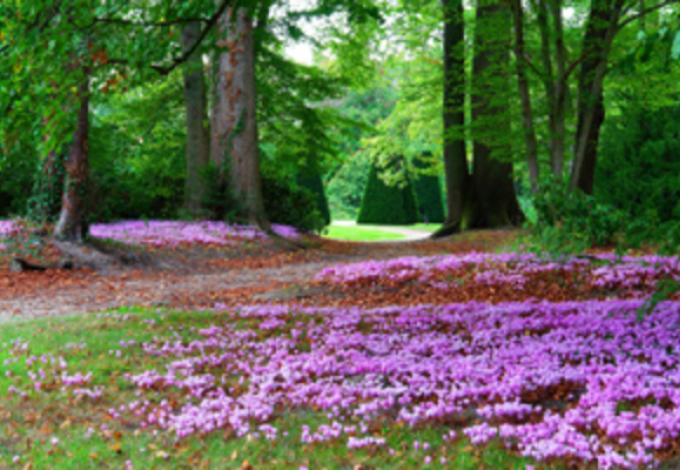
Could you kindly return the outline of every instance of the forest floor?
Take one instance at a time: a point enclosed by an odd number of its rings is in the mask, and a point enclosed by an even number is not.
[[[659,297],[660,285],[680,282],[680,259],[653,255],[619,257],[609,251],[554,259],[520,251],[521,231],[471,231],[445,240],[372,243],[350,243],[318,238],[303,239],[308,249],[292,251],[273,241],[260,239],[218,246],[197,243],[123,248],[137,252],[143,265],[104,272],[65,270],[14,273],[6,265],[0,271],[0,468],[104,468],[109,469],[180,468],[252,470],[256,468],[424,469],[680,468],[680,292]]]
[[[70,270],[52,269],[42,272],[11,272],[8,262],[0,263],[0,322],[12,319],[24,319],[67,314],[88,313],[125,306],[160,306],[181,309],[211,308],[217,303],[232,305],[278,300],[293,300],[296,291],[312,281],[315,274],[332,264],[373,259],[478,251],[491,252],[507,249],[517,240],[520,232],[511,230],[467,232],[447,240],[435,241],[428,240],[370,243],[345,242],[313,237],[307,249],[292,251],[267,241],[255,241],[236,247],[225,247],[188,245],[169,248],[144,249],[153,259],[162,261],[159,266],[153,262],[142,268],[122,269],[114,272],[100,273],[89,270]]]

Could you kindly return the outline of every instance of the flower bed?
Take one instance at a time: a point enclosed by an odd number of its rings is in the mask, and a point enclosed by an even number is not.
[[[444,426],[446,440],[466,435],[473,444],[482,445],[496,438],[509,448],[540,461],[595,463],[602,468],[651,467],[666,456],[680,452],[680,302],[664,302],[639,324],[635,318],[640,301],[613,301],[598,302],[467,304],[369,309],[297,308],[270,305],[242,308],[238,314],[243,326],[223,322],[198,332],[202,339],[186,342],[164,338],[136,346],[147,355],[168,360],[165,368],[128,377],[141,393],[139,400],[111,413],[115,416],[137,416],[144,426],[172,430],[178,438],[225,429],[263,439],[277,439],[275,420],[285,410],[309,408],[326,413],[329,421],[315,429],[302,429],[301,439],[305,444],[344,439],[348,447],[384,445],[378,431],[385,426]]]
[[[258,228],[251,226],[228,224],[224,222],[212,221],[187,222],[181,221],[125,221],[116,223],[100,224],[93,224],[90,228],[90,233],[93,237],[110,239],[126,243],[156,246],[176,246],[182,244],[228,245],[245,240],[258,240],[266,238],[266,234]],[[295,238],[299,236],[297,230],[289,226],[275,224],[271,226],[275,232],[284,237]]]
[[[661,279],[672,279],[680,282],[680,260],[676,257],[650,256],[626,256],[620,257],[610,254],[568,259],[563,262],[543,259],[532,254],[505,253],[501,254],[469,253],[470,254],[422,257],[404,257],[384,261],[376,260],[332,266],[321,271],[315,278],[319,282],[353,290],[367,287],[386,286],[394,289],[414,284],[419,289],[455,290],[463,281],[472,282],[475,286],[510,287],[516,291],[524,291],[528,294],[535,293],[537,285],[544,281],[570,286],[571,292],[582,290],[590,293],[594,296],[616,292],[617,296],[638,297],[649,294]]]
[[[0,220],[0,252],[7,249],[6,244],[2,242],[2,239],[10,237],[18,232],[19,228],[15,222],[11,220]]]

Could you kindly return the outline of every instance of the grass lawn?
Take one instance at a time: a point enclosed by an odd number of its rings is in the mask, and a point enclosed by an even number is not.
[[[348,450],[345,438],[314,444],[301,444],[299,431],[304,424],[314,428],[328,421],[325,415],[310,409],[281,409],[270,423],[278,428],[279,436],[271,442],[263,438],[235,437],[230,430],[222,430],[178,440],[173,432],[139,427],[140,419],[120,411],[121,406],[140,399],[173,401],[180,399],[178,391],[148,389],[142,395],[125,377],[155,368],[162,375],[167,359],[145,353],[139,345],[154,338],[172,339],[186,345],[199,336],[198,330],[213,325],[232,324],[237,330],[244,319],[235,320],[229,313],[179,313],[160,310],[126,309],[104,314],[3,324],[0,330],[0,362],[3,372],[0,378],[0,468],[113,468],[242,468],[358,468],[443,468],[470,469],[483,468],[524,468],[528,461],[508,454],[495,443],[482,448],[472,446],[463,438],[443,443],[444,428],[433,425],[413,429],[387,422],[371,432],[386,439],[386,446]],[[93,374],[81,388],[64,386],[63,374],[73,377],[86,372]],[[416,441],[429,443],[425,451]]]
[[[378,226],[342,226],[332,225],[327,228],[327,233],[323,236],[333,239],[349,241],[385,241],[402,240],[407,238],[402,234],[385,231]]]
[[[407,227],[414,230],[416,230],[423,231],[428,233],[432,233],[438,229],[442,226],[442,224],[436,223],[419,223]]]
[[[331,224],[327,229],[327,233],[323,236],[333,239],[349,241],[385,241],[404,240],[408,237],[403,233],[399,233],[399,229],[414,232],[431,233],[440,227],[440,224],[425,224],[421,223],[412,225],[394,226],[368,225],[341,225]]]

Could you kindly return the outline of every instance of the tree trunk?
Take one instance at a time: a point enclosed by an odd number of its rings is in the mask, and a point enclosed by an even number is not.
[[[525,148],[531,188],[533,193],[537,191],[539,182],[539,171],[537,153],[537,140],[534,126],[532,105],[530,91],[526,71],[526,66],[523,13],[523,8],[520,0],[511,0],[511,6],[515,36],[514,45],[515,63],[518,87],[521,104],[522,123],[524,130],[524,136]]]
[[[183,72],[184,78],[184,97],[186,112],[187,131],[186,148],[186,176],[184,201],[186,210],[194,217],[200,216],[202,207],[205,197],[205,187],[202,175],[203,169],[208,165],[210,156],[209,139],[206,110],[206,91],[202,61],[200,52],[194,52],[186,64]],[[182,32],[182,40],[185,50],[191,47],[195,42],[201,31],[201,26],[199,22],[193,22],[186,25]]]
[[[542,79],[545,91],[548,110],[548,122],[550,146],[550,162],[553,175],[559,179],[563,178],[565,143],[566,86],[564,72],[565,53],[562,35],[561,9],[559,0],[550,0],[550,6],[546,0],[533,0],[533,5],[536,12],[536,17],[541,39],[541,57],[543,69],[543,75]],[[553,58],[551,54],[553,37],[555,41],[557,71],[554,70]],[[554,28],[554,34],[551,33],[549,18],[549,5],[553,14]]]
[[[510,135],[511,131],[509,108],[509,96],[503,87],[510,75],[510,35],[509,12],[505,5],[497,0],[478,0],[476,12],[473,69],[472,108],[473,150],[474,154],[472,179],[474,183],[475,199],[475,212],[473,226],[483,228],[491,228],[517,224],[523,219],[516,198],[512,176],[512,151],[510,141],[504,140],[497,143],[489,142],[488,134],[497,134],[500,129],[506,135]]]
[[[444,227],[434,235],[441,236],[460,230],[466,225],[471,209],[471,187],[465,147],[464,130],[465,73],[464,66],[464,25],[462,0],[442,0],[444,16],[444,38],[443,45],[444,55],[443,59],[444,65],[443,117],[444,129],[444,166],[445,172],[447,216]]]
[[[228,166],[227,143],[226,137],[229,125],[227,112],[228,90],[230,85],[227,72],[229,57],[227,50],[227,38],[230,27],[229,13],[225,12],[218,20],[218,39],[216,43],[216,49],[213,56],[213,70],[214,78],[213,101],[210,120],[210,161],[218,172],[218,185],[224,185],[229,170]]]
[[[78,243],[82,242],[84,229],[84,201],[88,176],[88,158],[89,118],[89,74],[86,73],[83,84],[80,86],[78,95],[80,102],[77,120],[76,129],[71,146],[64,163],[65,171],[65,179],[60,216],[55,227],[54,236],[60,240]]]
[[[588,194],[592,194],[600,131],[605,115],[603,99],[603,87],[609,54],[623,6],[623,0],[593,0],[584,36],[582,51],[584,59],[581,65],[578,82],[577,123],[575,144],[570,179],[570,185],[572,189],[578,188]]]
[[[213,149],[214,161],[223,165],[229,164],[229,170],[231,189],[242,213],[248,221],[268,230],[269,226],[263,203],[259,162],[258,137],[256,114],[256,96],[254,40],[252,19],[248,10],[242,7],[234,11],[233,7],[226,11],[224,16],[220,21],[220,35],[224,39],[218,42],[218,46],[225,49],[219,56],[219,71],[217,83],[219,102],[216,108],[225,115],[216,116],[213,122],[217,122],[219,126],[213,133],[213,138],[217,140],[217,148]]]
[[[555,62],[556,66],[555,81],[553,89],[554,94],[553,103],[554,107],[553,114],[553,129],[551,137],[551,148],[553,156],[552,160],[555,174],[562,179],[564,175],[565,148],[566,140],[566,130],[565,121],[568,89],[566,73],[566,51],[564,42],[562,18],[562,8],[561,4],[562,0],[549,0],[549,6],[553,21],[554,31]]]

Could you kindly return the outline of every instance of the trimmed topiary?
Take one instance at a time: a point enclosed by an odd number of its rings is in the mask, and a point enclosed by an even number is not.
[[[329,207],[322,179],[319,171],[317,165],[311,163],[301,168],[297,179],[298,185],[310,191],[315,197],[317,208],[326,225],[330,224],[331,219]]]
[[[406,184],[389,186],[379,177],[377,166],[373,165],[371,170],[357,221],[364,224],[384,224],[405,225],[415,223],[419,220],[413,186],[407,174]]]
[[[429,174],[418,174],[414,179],[414,188],[416,196],[419,218],[421,222],[430,223],[443,223],[445,219],[444,208],[442,200],[442,193],[438,176]],[[415,159],[414,164],[416,168],[422,169],[428,166],[419,159]]]

